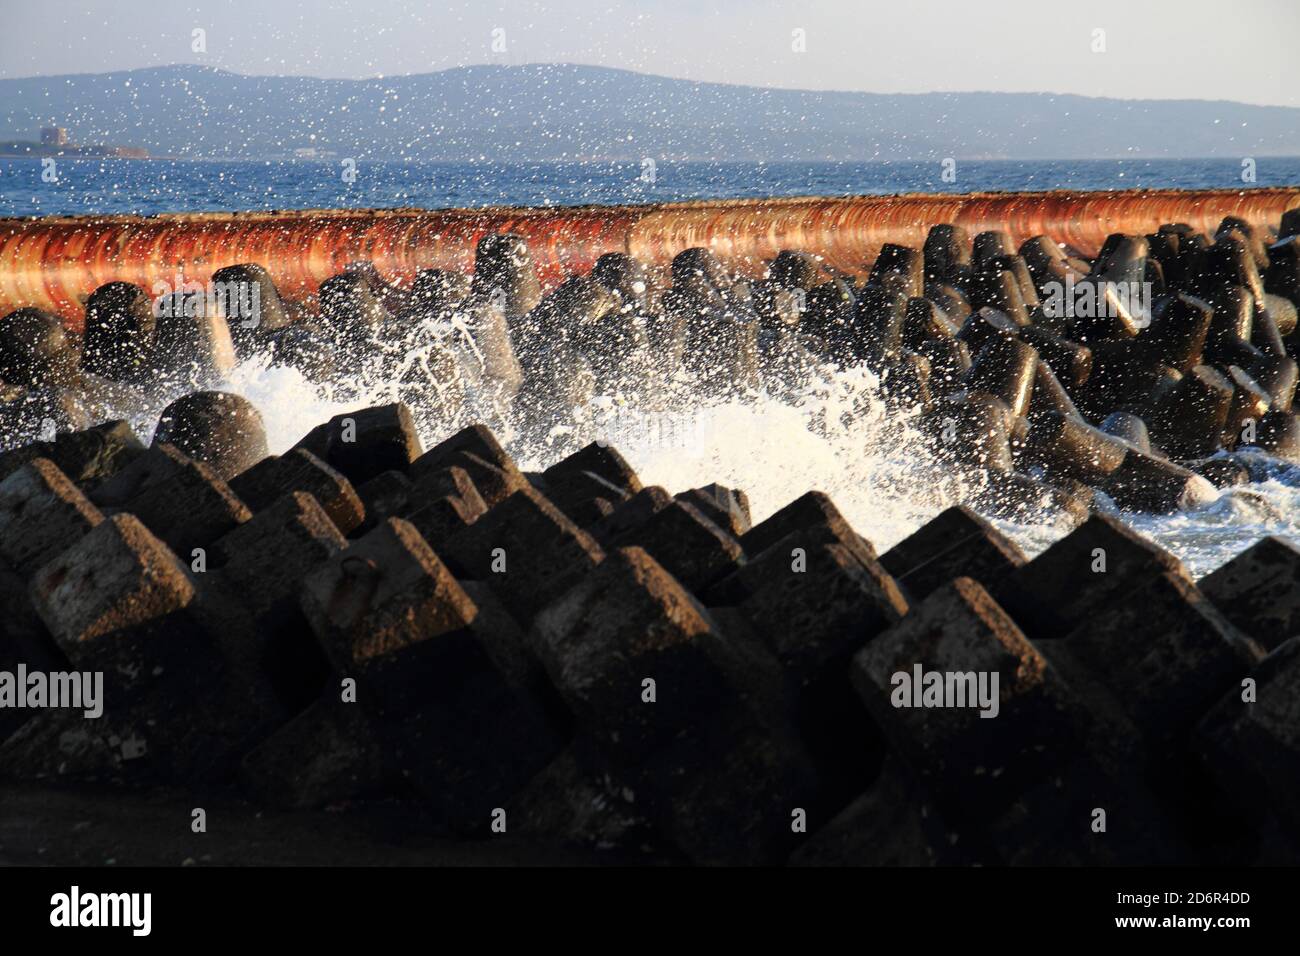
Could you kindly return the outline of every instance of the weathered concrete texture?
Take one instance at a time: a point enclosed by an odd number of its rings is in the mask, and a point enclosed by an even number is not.
[[[188,666],[197,627],[190,611],[197,595],[194,583],[175,556],[135,517],[125,514],[106,519],[37,571],[29,587],[33,604],[61,650],[78,668],[103,671],[112,683],[131,689],[155,679],[162,669]]]
[[[743,557],[742,549],[732,536],[711,521],[699,510],[683,501],[675,499],[638,525],[615,538],[611,544],[621,547],[640,547],[648,552],[689,590],[700,594],[711,584],[737,567]]]
[[[731,683],[738,674],[712,617],[643,550],[632,548],[615,550],[593,575],[539,616],[529,637],[613,784],[616,793],[650,815],[661,831],[695,862],[751,862],[776,860],[788,852],[790,810],[797,806],[813,806],[819,797],[816,774],[787,730],[758,722],[743,689]]]
[[[1300,549],[1285,539],[1269,535],[1201,579],[1198,585],[1201,591],[1230,622],[1269,651],[1274,650],[1300,630]]]
[[[592,537],[579,528],[543,496],[525,487],[491,508],[485,515],[444,541],[439,553],[464,575],[487,583],[521,624],[527,624],[538,611],[578,581],[604,558],[604,552]]]
[[[1083,524],[1011,574],[993,590],[1000,604],[1011,614],[1019,626],[1034,640],[1061,638],[1092,616],[1096,609],[1114,601],[1159,573],[1187,574],[1178,560],[1110,516],[1094,515]]]
[[[307,493],[314,497],[343,535],[349,534],[360,525],[365,515],[364,507],[350,481],[339,472],[305,449],[295,448],[280,456],[268,456],[230,480],[230,489],[255,513],[268,508],[282,497],[295,492]]]
[[[390,519],[312,571],[302,582],[301,605],[336,673],[356,679],[359,695],[373,696],[376,709],[404,710],[414,706],[429,688],[424,682],[449,678],[444,665],[479,651],[471,629],[478,608],[412,525],[400,519]]]
[[[359,536],[371,530],[389,517],[402,517],[410,511],[413,484],[403,471],[391,470],[380,473],[363,484],[356,490],[365,511],[365,518],[361,525],[353,531],[353,537]]]
[[[304,448],[346,476],[354,485],[358,485],[389,469],[404,471],[421,455],[421,445],[408,409],[403,404],[393,404],[344,413],[317,427],[297,443],[296,448]]]
[[[527,486],[528,482],[488,428],[481,424],[463,429],[430,449],[412,463],[408,473],[412,480],[417,482],[428,474],[452,466],[465,469],[488,508],[493,507],[515,492]]]
[[[251,513],[226,484],[205,465],[189,458],[173,446],[164,443],[156,445],[93,494],[92,499],[103,507],[132,513],[180,556],[190,560],[195,548],[203,548],[251,517]]]
[[[1261,648],[1234,628],[1183,574],[1168,572],[1146,575],[1130,589],[1095,605],[1087,618],[1047,652],[1060,667],[1066,655],[1104,685],[1119,709],[1153,746],[1165,744],[1183,732],[1262,656]]]
[[[0,557],[22,575],[31,575],[42,564],[69,546],[104,519],[99,511],[50,460],[38,458],[19,469],[0,482]]]
[[[756,556],[792,532],[823,523],[848,529],[848,524],[828,496],[820,492],[811,491],[789,503],[744,533],[740,540],[747,554]]]
[[[487,511],[487,506],[467,471],[461,467],[451,466],[426,474],[411,487],[405,516],[437,551],[441,546],[443,541],[474,522]]]
[[[306,579],[301,600],[340,682],[356,681],[356,701],[375,720],[371,729],[381,742],[384,772],[406,781],[437,814],[442,824],[458,831],[486,831],[492,811],[540,770],[564,745],[564,728],[536,695],[537,681],[523,647],[523,636],[487,590],[459,584],[410,524],[391,518]]]
[[[548,468],[543,475],[548,484],[554,484],[560,476],[586,472],[594,474],[606,482],[620,489],[627,495],[633,495],[641,490],[642,484],[634,471],[619,452],[612,447],[601,443],[592,443]]]
[[[437,814],[443,825],[459,831],[486,831],[493,810],[520,788],[564,746],[564,730],[534,693],[535,685],[520,634],[506,613],[496,609],[489,591],[472,596],[462,588],[410,524],[391,518],[315,572],[304,582],[302,603],[340,681],[356,680],[356,701],[375,720],[371,730],[380,741],[384,771],[408,782]],[[346,757],[350,764],[364,752]]]
[[[708,654],[706,636],[713,635],[714,624],[702,607],[646,552],[637,548],[622,548],[611,552],[602,565],[536,617],[529,640],[551,679],[583,728],[622,764],[634,764],[728,702],[728,692],[721,670]],[[653,682],[653,703],[644,698],[652,691],[645,682]]]
[[[144,447],[126,421],[113,420],[79,431],[61,432],[51,441],[40,441],[15,448],[0,455],[0,479],[6,477],[22,465],[39,457],[49,459],[72,481],[85,489],[100,484],[144,452]]]
[[[318,566],[345,550],[347,541],[312,495],[293,491],[214,543],[209,570],[212,586],[223,591],[221,606],[226,622],[220,643],[250,681],[268,679],[287,706],[297,705],[314,696],[325,669],[299,609],[298,592],[304,578]]]
[[[907,602],[888,572],[877,562],[871,546],[833,518],[792,531],[709,592],[712,603],[736,603],[736,612],[746,623],[748,631],[735,639],[745,647],[760,647],[773,658],[777,678],[782,682],[781,704],[818,770],[831,800],[843,801],[859,791],[874,773],[882,752],[879,740],[848,680],[848,658],[865,643],[898,621],[907,611]]]
[[[1004,806],[1020,789],[1041,778],[1063,762],[1076,745],[1065,687],[1045,660],[982,586],[968,578],[959,578],[933,592],[896,626],[868,643],[853,659],[852,675],[859,694],[894,750],[952,813],[978,820]],[[922,671],[969,676],[969,681],[955,682],[952,699],[939,697],[928,706],[914,706],[924,688],[902,684],[899,674],[912,678],[918,665]],[[983,678],[990,692],[992,674],[998,674],[996,717],[981,717],[992,708],[992,694],[985,709],[970,700],[978,679]]]
[[[805,532],[794,531],[741,570],[747,596],[738,606],[777,658],[810,674],[828,662],[844,656],[906,615],[909,606],[892,578],[878,562],[840,541],[834,534],[816,527]]]
[[[534,480],[548,499],[580,526],[586,528],[598,523],[614,511],[616,505],[626,500],[628,493],[592,472],[578,471],[558,474],[550,477],[537,476]]]
[[[903,590],[914,599],[924,599],[938,587],[957,577],[968,577],[980,582],[987,589],[995,587],[1010,573],[1025,563],[1026,559],[1019,547],[985,520],[967,508],[958,506],[946,510],[881,556],[880,563],[895,579]]]

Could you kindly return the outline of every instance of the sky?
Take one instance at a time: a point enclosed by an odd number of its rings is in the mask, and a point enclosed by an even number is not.
[[[1126,98],[1222,99],[1267,105],[1300,106],[1293,66],[1300,43],[1300,0],[1086,0],[905,0],[476,0],[203,0],[0,0],[0,78],[109,71],[181,63],[203,64],[242,73],[355,78],[429,72],[467,64],[559,62],[612,66],[688,79],[784,88],[880,92],[979,91],[1068,93]]]

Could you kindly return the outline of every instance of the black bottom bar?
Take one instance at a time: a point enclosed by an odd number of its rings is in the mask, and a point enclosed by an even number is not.
[[[691,870],[667,868],[578,869],[220,868],[187,867],[176,869],[0,868],[0,896],[8,938],[78,932],[86,942],[131,937],[145,922],[142,909],[130,910],[121,896],[104,903],[99,894],[148,894],[148,937],[167,941],[320,940],[336,945],[349,940],[376,943],[439,928],[442,945],[459,947],[458,937],[497,943],[516,931],[558,942],[586,939],[625,940],[694,934],[699,926],[716,927],[734,940],[752,931],[771,944],[785,926],[811,943],[838,923],[863,942],[900,930],[928,944],[948,938],[992,945],[1126,937],[1148,941],[1204,937],[1232,945],[1246,934],[1294,932],[1293,871],[1204,869],[1063,870]],[[93,921],[95,912],[118,915],[118,927],[52,926],[52,917],[70,923],[73,886],[77,886],[77,922]]]

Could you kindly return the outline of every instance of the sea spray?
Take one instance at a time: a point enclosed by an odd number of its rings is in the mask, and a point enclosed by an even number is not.
[[[271,453],[284,453],[315,425],[343,412],[400,400],[410,403],[426,448],[470,421],[487,421],[526,470],[539,470],[590,441],[603,441],[619,449],[646,482],[676,492],[716,481],[746,490],[755,522],[812,488],[827,493],[859,532],[883,552],[948,506],[973,501],[984,483],[979,473],[959,469],[939,454],[913,414],[886,409],[877,376],[865,367],[818,366],[797,388],[781,382],[776,389],[708,395],[684,373],[673,376],[662,393],[638,397],[637,383],[620,381],[572,409],[546,409],[547,428],[534,427],[540,410],[508,401],[478,380],[459,383],[453,404],[445,381],[437,381],[417,335],[398,347],[388,342],[319,382],[265,352],[244,359],[219,383],[176,378],[132,406],[102,409],[129,420],[142,439],[150,441],[160,408],[196,386],[217,387],[244,396],[263,412]],[[1227,489],[1207,505],[1167,516],[1124,512],[1127,523],[1181,558],[1195,576],[1203,575],[1267,533],[1300,540],[1300,470],[1260,456],[1253,484]],[[1070,530],[1067,518],[1047,509],[1025,522],[992,519],[1031,556]],[[461,365],[473,372],[474,349],[466,347]],[[1098,493],[1098,506],[1117,513],[1106,495]]]

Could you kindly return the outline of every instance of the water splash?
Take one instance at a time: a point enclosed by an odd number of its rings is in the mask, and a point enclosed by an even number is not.
[[[271,453],[283,453],[319,423],[344,412],[403,399],[411,405],[426,448],[473,420],[487,422],[525,470],[537,471],[593,440],[617,447],[647,484],[659,484],[672,493],[714,482],[745,490],[756,522],[812,488],[827,493],[858,531],[882,553],[948,506],[977,499],[983,479],[959,469],[938,455],[914,414],[886,408],[877,378],[869,369],[816,366],[801,387],[708,396],[686,374],[673,375],[653,396],[625,381],[571,408],[545,410],[504,399],[483,383],[474,366],[480,359],[471,345],[456,354],[461,381],[450,388],[429,353],[443,338],[412,335],[403,345],[361,350],[359,359],[321,382],[274,360],[270,352],[247,358],[219,382],[205,384],[244,396],[263,412]],[[1101,507],[1119,515],[1136,530],[1180,557],[1195,576],[1203,575],[1267,534],[1279,535],[1300,542],[1300,471],[1262,456],[1252,463],[1253,484],[1226,490],[1204,506],[1171,515],[1121,513],[1101,494]],[[1029,554],[1038,554],[1072,526],[1063,514],[1047,510],[1028,522],[992,519]],[[124,413],[143,440],[149,441],[162,406],[201,383],[173,380],[147,401]],[[455,338],[464,339],[465,329],[456,326]]]

